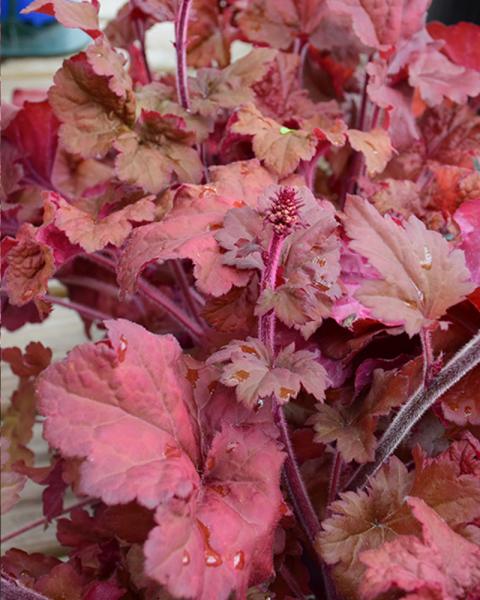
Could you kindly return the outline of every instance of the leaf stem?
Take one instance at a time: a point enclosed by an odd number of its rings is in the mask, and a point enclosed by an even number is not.
[[[139,280],[137,284],[138,290],[142,295],[164,310],[170,317],[178,323],[197,341],[203,337],[204,331],[199,324],[182,311],[173,301],[156,288],[144,280]]]
[[[169,298],[156,288],[140,277],[138,278],[137,287],[139,293],[164,310],[172,319],[178,323],[197,341],[203,337],[204,331],[197,322],[188,315]],[[114,261],[100,254],[89,254],[84,257],[116,273],[116,265]]]
[[[367,465],[362,465],[354,474],[348,483],[345,489],[362,489],[366,484],[370,476],[374,475],[383,464],[392,454],[409,433],[415,424],[436,401],[469,372],[480,363],[480,331],[456,353],[427,387],[423,383],[401,408],[384,433],[379,442],[377,449],[374,463]]]
[[[199,315],[196,303],[191,293],[191,289],[183,266],[179,259],[175,259],[171,261],[171,266],[173,274],[182,294],[187,309],[191,316],[203,327],[205,326],[203,321]]]
[[[328,497],[328,504],[334,501],[337,495],[340,478],[342,472],[343,466],[343,460],[340,452],[336,449],[332,465],[329,482]]]
[[[31,522],[24,526],[6,535],[0,539],[0,543],[2,544],[23,534],[29,531],[42,525],[47,526],[50,521],[47,517],[43,517]],[[74,505],[67,508],[63,510],[58,515],[53,518],[56,519],[70,512],[75,509],[80,508],[93,502],[97,500],[93,498],[87,498]]]
[[[87,306],[77,303],[73,301],[67,301],[50,294],[46,294],[43,298],[47,302],[70,309],[74,310],[81,316],[85,318],[93,321],[97,320],[101,321],[111,319],[112,316]]]
[[[140,18],[134,18],[134,24],[135,32],[138,40],[140,44],[140,49],[145,70],[146,75],[149,83],[153,80],[146,52],[145,35],[145,28],[143,23]]]
[[[180,0],[175,23],[175,46],[177,61],[177,75],[176,79],[178,99],[183,108],[189,110],[190,106],[187,77],[187,70],[186,51],[189,15],[192,3],[192,0]]]

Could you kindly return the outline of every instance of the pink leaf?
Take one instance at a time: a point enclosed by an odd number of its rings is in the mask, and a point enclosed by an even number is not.
[[[220,296],[226,293],[234,286],[245,286],[249,279],[251,273],[239,271],[223,263],[223,256],[220,251],[220,247],[215,238],[217,230],[221,229],[225,216],[230,209],[248,204],[256,207],[259,190],[263,188],[262,181],[271,182],[271,178],[256,160],[222,167],[216,167],[213,171],[213,181],[211,185],[201,186],[186,185],[181,187],[175,196],[173,208],[161,222],[141,227],[132,233],[121,256],[118,273],[120,285],[129,292],[133,290],[137,276],[149,262],[181,258],[190,258],[194,264],[194,273],[199,289],[205,293]],[[232,181],[228,177],[234,171]],[[242,172],[246,176],[242,182]]]
[[[87,252],[92,253],[110,244],[118,247],[123,243],[130,233],[133,227],[132,223],[137,223],[154,220],[155,214],[154,196],[148,196],[119,210],[113,211],[102,218],[98,215],[92,214],[69,203],[57,193],[52,192],[47,196],[54,212],[53,222],[59,230],[64,232],[71,243],[80,245]]]
[[[412,36],[423,27],[430,0],[386,0],[380,3],[373,0],[327,0],[328,7],[335,13],[348,16],[351,20],[354,31],[360,40],[367,46],[381,50],[386,50],[403,39],[407,39]]]
[[[51,445],[61,450],[63,456],[86,458],[81,468],[81,488],[84,493],[102,498],[107,504],[126,503],[135,498],[146,507],[155,507],[161,501],[175,494],[180,497],[187,497],[198,485],[198,476],[191,460],[197,461],[197,449],[190,409],[192,398],[190,385],[182,373],[180,346],[172,336],[157,336],[149,333],[139,326],[123,320],[106,322],[109,334],[109,343],[87,344],[76,347],[65,360],[52,366],[41,375],[38,384],[39,410],[46,417],[45,436]]]
[[[248,338],[244,341],[234,341],[209,357],[207,363],[212,364],[223,364],[222,369],[221,382],[228,387],[235,387],[237,399],[248,407],[255,408],[262,406],[264,400],[273,394],[279,403],[285,403],[292,397],[296,397],[302,386],[319,400],[323,400],[327,377],[325,369],[316,359],[316,354],[306,350],[295,352],[293,343],[284,349],[274,359],[263,343],[253,338]]]
[[[423,99],[428,105],[433,106],[440,104],[444,97],[448,98],[459,104],[466,104],[469,97],[476,97],[480,92],[480,73],[474,70],[463,67],[451,62],[448,58],[433,47],[429,47],[419,54],[409,65],[409,83],[413,86],[418,88]]]
[[[410,496],[407,500],[415,517],[422,525],[422,539],[412,536],[402,536],[391,542],[386,543],[378,549],[365,551],[361,556],[362,562],[368,566],[361,587],[361,597],[370,600],[391,589],[415,592],[407,598],[437,598],[441,600],[457,600],[473,599],[480,590],[480,550],[478,546],[466,540],[451,530],[442,518],[421,499]]]
[[[467,265],[471,273],[472,279],[477,285],[480,285],[480,199],[465,201],[454,214],[454,218],[460,227],[462,238],[462,242],[460,246],[464,251]]]
[[[374,129],[368,132],[351,129],[347,132],[349,141],[352,147],[364,155],[368,174],[373,175],[382,172],[385,168],[392,155],[393,150],[388,133],[383,129]]]
[[[351,239],[350,246],[369,260],[370,264],[378,270],[383,279],[364,282],[356,294],[357,298],[370,309],[375,317],[382,320],[402,320],[409,336],[419,332],[421,328],[430,326],[445,313],[449,307],[459,302],[475,288],[469,280],[470,275],[466,267],[463,251],[451,250],[448,243],[438,232],[427,230],[424,224],[414,216],[410,217],[403,228],[388,215],[383,217],[368,201],[352,196],[347,199],[344,222],[347,234]]]
[[[255,427],[236,428],[226,424],[214,439],[206,460],[202,492],[188,504],[173,502],[158,509],[156,515],[157,527],[153,529],[145,545],[146,573],[157,581],[167,586],[170,592],[176,596],[208,600],[212,599],[225,600],[234,592],[238,598],[245,597],[248,586],[264,581],[271,575],[273,569],[271,548],[276,525],[281,515],[282,497],[279,488],[280,471],[284,457],[276,443]]]

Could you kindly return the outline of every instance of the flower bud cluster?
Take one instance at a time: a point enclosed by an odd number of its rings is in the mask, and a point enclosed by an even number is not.
[[[300,202],[297,196],[296,191],[293,187],[286,186],[282,186],[276,193],[272,200],[272,204],[265,214],[265,218],[268,222],[272,223],[274,231],[278,236],[285,237],[292,231],[299,219],[299,214]]]

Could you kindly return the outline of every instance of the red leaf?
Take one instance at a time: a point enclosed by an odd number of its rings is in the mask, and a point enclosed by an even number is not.
[[[351,20],[354,31],[360,40],[367,46],[381,50],[386,50],[403,39],[409,39],[424,26],[426,11],[431,0],[389,0],[379,3],[374,0],[327,0],[327,4],[333,13],[348,16]]]
[[[47,201],[50,205],[53,212],[52,221],[59,230],[65,233],[70,243],[81,247],[87,252],[92,253],[101,249],[110,244],[117,247],[123,244],[133,228],[133,224],[152,221],[155,216],[154,196],[148,196],[117,210],[113,210],[104,216],[83,210],[68,202],[57,193],[51,192],[48,197]]]
[[[151,533],[145,547],[147,574],[168,587],[169,591],[176,596],[208,600],[212,598],[226,600],[233,591],[239,597],[244,597],[248,586],[262,582],[270,576],[273,568],[271,548],[276,525],[281,515],[282,496],[279,490],[279,478],[284,456],[277,448],[277,444],[255,427],[236,428],[226,425],[214,439],[206,461],[202,492],[188,504],[180,505],[174,501],[157,509],[156,520],[158,525]]]
[[[26,101],[2,134],[5,139],[12,143],[18,153],[19,161],[24,171],[22,181],[29,184],[50,188],[50,183],[57,147],[59,122],[47,100],[40,102]]]
[[[480,71],[480,28],[478,24],[467,22],[460,22],[453,25],[448,25],[438,22],[430,22],[427,26],[428,33],[435,39],[445,41],[445,45],[440,50],[447,55],[450,60],[459,65],[475,70]]]
[[[422,327],[429,327],[446,312],[448,308],[462,300],[475,287],[469,280],[470,274],[466,266],[463,252],[451,249],[448,243],[438,232],[427,230],[423,222],[411,215],[404,228],[388,216],[382,217],[369,202],[358,197],[349,197],[345,209],[345,225],[348,236],[352,239],[350,246],[369,260],[370,264],[379,271],[383,279],[366,281],[355,294],[361,302],[371,309],[374,316],[380,319],[402,320],[409,336],[419,332]]]
[[[75,348],[65,360],[52,366],[41,375],[38,383],[39,411],[46,416],[45,436],[51,445],[60,449],[64,457],[87,457],[81,468],[80,489],[86,494],[100,497],[108,504],[128,502],[136,498],[144,506],[155,507],[158,502],[174,495],[187,498],[199,484],[198,476],[190,459],[197,461],[197,449],[190,409],[192,398],[191,388],[181,371],[181,351],[173,336],[156,336],[147,332],[141,327],[123,320],[106,322],[110,344],[86,344]]]
[[[476,284],[480,285],[480,199],[465,201],[454,214],[454,218],[460,227],[462,238],[462,242],[460,246],[465,253],[466,261],[468,267],[471,273],[472,279]]]
[[[412,536],[401,536],[394,541],[386,543],[378,549],[362,552],[361,561],[368,566],[361,587],[362,598],[370,600],[391,589],[417,593],[407,596],[411,598],[437,598],[441,600],[474,600],[480,590],[480,548],[452,531],[444,521],[422,499],[410,497],[407,501],[416,519],[422,524],[422,539]]]
[[[125,247],[120,260],[118,273],[120,286],[129,291],[133,290],[137,276],[149,262],[181,258],[190,258],[194,263],[194,275],[200,290],[214,296],[219,296],[229,291],[232,286],[244,286],[250,278],[250,273],[240,271],[224,264],[219,245],[214,237],[221,226],[226,214],[231,208],[249,204],[256,207],[259,187],[261,190],[263,181],[271,181],[271,177],[255,160],[226,167],[215,167],[212,185],[200,186],[186,185],[181,187],[175,196],[173,208],[162,221],[138,228],[133,232]],[[233,169],[234,178],[228,179]],[[241,180],[243,172],[246,176]]]

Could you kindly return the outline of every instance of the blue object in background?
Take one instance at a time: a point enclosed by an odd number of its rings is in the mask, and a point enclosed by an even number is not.
[[[90,42],[90,37],[79,29],[68,29],[59,24],[54,17],[38,13],[20,14],[21,10],[30,4],[32,0],[1,0],[1,44],[2,58],[19,57],[61,56],[71,54],[84,48]]]
[[[50,16],[38,13],[32,13],[25,15],[20,14],[20,11],[31,3],[31,0],[1,0],[1,21],[3,22],[14,19],[18,21],[34,25],[39,26],[55,22],[55,18]]]

